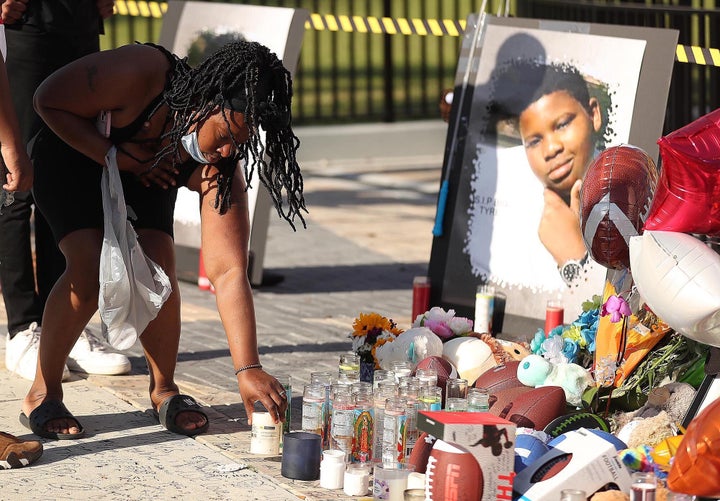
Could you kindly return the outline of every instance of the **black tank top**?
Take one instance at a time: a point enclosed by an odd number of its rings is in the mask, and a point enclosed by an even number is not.
[[[131,123],[123,127],[111,127],[110,138],[115,144],[126,142],[135,136],[161,101],[163,96],[160,94],[153,99],[138,117]]]

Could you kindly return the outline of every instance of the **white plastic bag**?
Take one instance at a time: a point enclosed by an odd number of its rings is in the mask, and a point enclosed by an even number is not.
[[[168,277],[161,267],[145,255],[137,240],[137,236],[131,224],[127,219],[127,210],[116,160],[116,149],[113,145],[106,155],[101,182],[104,218],[104,235],[100,261],[99,279],[100,283],[99,302],[99,310],[108,342],[116,349],[123,350],[131,347],[146,327],[156,316],[171,292],[171,285]]]

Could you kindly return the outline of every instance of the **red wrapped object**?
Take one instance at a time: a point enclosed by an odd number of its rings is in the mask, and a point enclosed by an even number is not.
[[[667,481],[669,489],[680,493],[712,498],[720,498],[720,399],[716,399],[704,409],[691,421],[674,457]]]

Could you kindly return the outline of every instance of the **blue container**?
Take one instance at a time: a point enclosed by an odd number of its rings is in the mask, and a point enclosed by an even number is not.
[[[285,434],[283,440],[283,445],[281,473],[283,477],[299,480],[318,480],[320,476],[320,466],[322,451],[320,435],[308,432],[297,431]]]

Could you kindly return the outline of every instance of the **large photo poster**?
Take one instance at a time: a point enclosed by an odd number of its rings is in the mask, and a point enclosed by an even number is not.
[[[446,167],[454,179],[454,196],[450,197],[443,239],[447,241],[441,284],[441,304],[467,310],[473,307],[477,285],[493,286],[497,304],[506,316],[544,320],[548,300],[559,300],[565,309],[565,322],[573,321],[581,312],[582,302],[602,292],[608,270],[587,256],[578,219],[580,186],[585,172],[597,154],[609,146],[633,143],[640,99],[642,70],[649,43],[642,37],[609,36],[583,31],[569,31],[489,24],[484,27],[484,34],[464,99],[454,112],[462,114],[462,150]],[[431,263],[433,286],[438,285],[437,268]],[[664,112],[667,85],[659,91]],[[670,52],[667,67],[668,83],[673,60]],[[659,138],[663,123],[652,124]],[[657,156],[651,146],[636,144]]]

